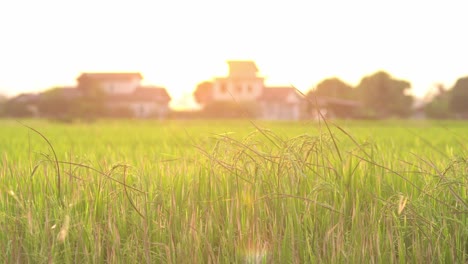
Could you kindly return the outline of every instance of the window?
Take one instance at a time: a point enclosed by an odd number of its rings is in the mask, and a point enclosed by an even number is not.
[[[227,93],[227,88],[225,84],[220,84],[220,89],[219,89],[221,93]]]
[[[242,91],[242,85],[238,84],[240,85],[236,85],[236,91],[237,93],[241,93]]]
[[[250,93],[252,92],[252,86],[248,85],[247,85],[246,89],[247,87],[247,92]]]

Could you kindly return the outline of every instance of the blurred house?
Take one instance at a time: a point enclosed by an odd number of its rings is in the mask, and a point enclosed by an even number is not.
[[[264,85],[264,78],[257,75],[258,69],[253,61],[228,61],[229,69],[229,74],[225,77],[219,77],[214,79],[211,99],[215,101],[232,101],[234,100],[240,102],[251,101],[249,102],[256,101],[261,96],[265,88]]]
[[[171,99],[165,88],[154,86],[141,86],[142,77],[140,73],[83,73],[77,78],[78,86],[72,86],[56,87],[37,94],[29,93],[21,94],[9,100],[6,106],[6,111],[8,115],[15,116],[49,117],[63,119],[67,119],[75,117],[127,117],[150,118],[165,118],[170,114],[169,103]]]
[[[6,107],[5,111],[7,115],[17,117],[35,117],[39,116],[38,102],[39,102],[41,97],[40,94],[32,93],[23,93],[9,99],[5,102]]]
[[[208,100],[207,104],[212,103],[235,103],[241,105],[255,105],[257,109],[256,116],[261,119],[282,120],[296,120],[301,118],[302,108],[304,104],[303,98],[291,87],[266,87],[264,84],[264,77],[258,75],[258,69],[254,61],[228,61],[229,71],[228,76],[214,78],[212,89],[204,94],[204,98]]]
[[[124,109],[131,111],[135,117],[144,118],[150,117],[163,118],[167,117],[170,110],[168,105],[171,99],[165,88],[153,86],[142,86],[141,81],[143,78],[140,73],[83,73],[78,78],[77,92],[84,96],[89,95],[98,96],[102,97],[107,109],[111,111],[113,110],[118,111]]]
[[[322,118],[322,116],[326,118],[337,118],[341,119],[360,118],[360,111],[362,107],[362,103],[358,101],[354,100],[334,97],[324,96],[308,96],[308,110],[310,118],[318,120]]]
[[[303,111],[302,106],[304,106],[304,98],[300,95],[297,92],[294,87],[268,87],[270,88],[264,89],[262,94],[259,98],[259,102],[261,107],[261,118],[269,120],[297,120],[301,118]]]

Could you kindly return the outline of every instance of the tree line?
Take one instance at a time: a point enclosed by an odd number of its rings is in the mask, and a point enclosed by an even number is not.
[[[409,117],[417,111],[423,113],[429,118],[468,118],[468,76],[459,79],[454,86],[448,89],[440,85],[437,86],[437,90],[430,95],[425,101],[422,107],[417,108],[413,107],[415,99],[410,93],[411,83],[408,81],[395,78],[385,71],[379,71],[362,78],[358,85],[354,87],[347,83],[336,77],[324,79],[311,89],[305,94],[306,100],[309,105],[308,109],[313,108],[317,98],[330,98],[339,99],[345,102],[355,102],[361,104],[354,116],[356,118],[387,118],[392,117],[405,118]],[[215,102],[211,102],[211,91],[213,83],[206,81],[198,84],[193,94],[196,101],[205,107],[206,111],[210,111],[213,107],[218,113],[220,106]],[[340,112],[339,106],[336,106],[336,112]],[[217,107],[212,106],[214,103]]]
[[[51,88],[37,95],[28,94],[24,100],[20,95],[9,100],[0,98],[0,116],[15,117],[36,117],[38,116],[66,122],[76,119],[91,120],[102,117],[109,118],[129,118],[133,116],[132,110],[123,107],[110,109],[106,108],[106,94],[98,87],[95,89],[88,89],[79,96],[69,96],[60,88]]]
[[[324,79],[306,93],[305,98],[308,103],[308,109],[313,108],[317,98],[332,98],[350,102],[357,102],[360,106],[352,117],[357,118],[386,118],[391,117],[406,118],[418,111],[423,113],[429,118],[443,119],[456,118],[468,118],[468,76],[459,78],[453,87],[447,88],[439,84],[427,95],[423,106],[416,109],[413,107],[415,98],[410,94],[411,83],[405,80],[398,79],[383,70],[362,78],[358,85],[354,87],[336,77]],[[104,95],[95,90],[96,94],[91,94],[75,99],[65,98],[60,94],[59,89],[49,89],[41,94],[41,99],[34,107],[43,115],[83,116],[93,118],[102,116],[131,117],[131,113],[127,109],[107,114],[104,106]],[[213,86],[213,82],[205,81],[197,85],[193,94],[196,101],[204,107],[199,113],[190,117],[224,117],[228,118],[245,117],[255,117],[255,105],[243,103],[212,102],[211,98]],[[33,115],[30,106],[13,99],[8,100],[5,96],[0,96],[0,116],[24,117]],[[339,117],[345,117],[349,112],[346,108],[340,111],[339,106],[335,106]],[[238,117],[237,113],[242,113]]]
[[[422,111],[429,118],[437,119],[464,118],[468,118],[468,76],[459,78],[453,87],[447,88],[440,84],[435,85],[435,90],[432,90],[427,93],[422,106],[418,108],[413,108],[414,97],[409,94],[412,85],[407,81],[395,79],[385,72],[381,71],[369,76],[364,77],[355,88],[336,78],[327,79],[319,83],[316,88],[308,92],[308,96],[329,96],[359,100],[363,105],[364,115],[378,117],[386,117],[390,116],[407,117],[417,111]]]

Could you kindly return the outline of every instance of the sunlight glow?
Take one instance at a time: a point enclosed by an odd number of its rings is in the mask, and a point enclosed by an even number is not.
[[[82,72],[140,71],[144,77],[144,83],[165,86],[173,98],[172,106],[179,108],[190,107],[190,97],[197,83],[227,74],[226,60],[237,59],[255,60],[268,85],[293,85],[305,92],[325,78],[335,76],[353,85],[358,84],[361,78],[378,70],[385,70],[394,76],[412,82],[412,93],[421,96],[437,81],[450,86],[459,78],[468,74],[468,39],[463,36],[465,21],[463,2],[449,1],[438,3],[410,3],[400,0],[382,4],[367,0],[347,2],[334,1],[318,2],[303,1],[273,2],[264,0],[255,2],[243,0],[234,2],[209,0],[195,1],[76,1],[72,3],[53,0],[39,1],[5,1],[0,4],[0,31],[2,35],[0,54],[0,93],[11,95],[28,91],[38,91],[61,85],[73,85],[77,76]]]

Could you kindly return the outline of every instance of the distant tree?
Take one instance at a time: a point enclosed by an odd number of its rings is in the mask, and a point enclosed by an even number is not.
[[[106,94],[99,83],[90,79],[89,81],[80,84],[79,88],[82,92],[82,96],[77,99],[74,103],[72,111],[72,116],[82,118],[89,121],[95,119],[99,117],[107,116],[109,113],[106,107]]]
[[[74,101],[73,103],[70,99],[64,98],[61,92],[61,88],[52,88],[45,91],[41,94],[41,98],[39,102],[38,107],[40,113],[45,116],[59,118],[69,117]]]
[[[456,114],[459,115],[464,115],[462,116],[468,115],[468,77],[465,77],[458,79],[451,91],[451,94],[449,102],[450,109]]]
[[[316,88],[311,90],[307,93],[308,97],[315,96],[322,96],[333,97],[338,98],[349,99],[353,97],[353,89],[350,85],[335,77],[336,78],[329,78],[324,80],[317,84]]]
[[[395,116],[404,117],[410,114],[413,100],[412,96],[406,94],[406,91],[411,88],[411,84],[404,80],[393,79],[387,72],[380,71],[363,78],[356,89],[357,95],[363,104],[369,116],[382,117]]]
[[[98,117],[102,117],[108,115],[105,103],[105,93],[98,84],[89,82],[87,86],[80,89],[81,93],[70,96],[69,91],[68,92],[62,88],[53,88],[46,91],[41,94],[41,98],[38,107],[40,113],[44,116],[63,121],[66,121],[78,118],[86,120],[93,120]]]
[[[15,100],[10,100],[6,102],[5,102],[3,106],[3,109],[4,115],[12,117],[32,117],[36,114],[32,106],[24,103],[23,102],[19,102]]]
[[[424,107],[424,111],[427,117],[435,119],[446,119],[452,117],[452,115],[449,104],[450,99],[451,91],[446,89],[442,84],[436,84],[433,89],[431,89],[425,97],[426,104]]]
[[[326,110],[326,117],[346,118],[355,117],[359,111],[358,102],[354,100],[355,98],[355,89],[350,85],[335,77],[326,79],[318,83],[316,87],[307,93],[307,106],[306,111],[309,113],[316,113],[316,108],[318,107]]]
[[[213,83],[208,81],[204,81],[204,82],[198,84],[195,91],[194,90],[194,95],[195,101],[201,105],[205,105],[210,102],[212,98],[213,84]]]
[[[7,101],[7,97],[3,95],[0,94],[0,116],[6,115],[5,114],[5,105]]]

